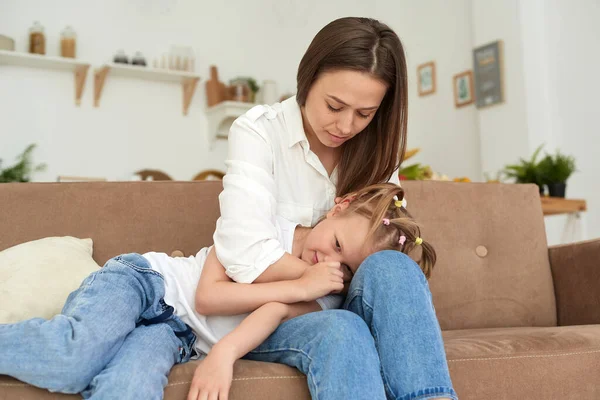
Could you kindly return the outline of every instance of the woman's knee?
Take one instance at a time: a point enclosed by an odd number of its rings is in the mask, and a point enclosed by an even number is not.
[[[375,253],[366,258],[360,266],[353,279],[358,281],[373,280],[383,283],[387,282],[397,284],[411,284],[417,281],[422,283],[426,283],[426,278],[418,264],[407,255],[398,251],[392,250],[383,250]]]
[[[331,311],[319,313],[322,318],[318,325],[320,331],[319,334],[320,342],[326,347],[339,350],[346,347],[356,348],[356,346],[368,346],[374,343],[370,330],[364,320],[359,316],[351,311],[343,310],[329,310]]]

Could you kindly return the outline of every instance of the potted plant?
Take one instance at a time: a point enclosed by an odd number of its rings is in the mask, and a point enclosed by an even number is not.
[[[559,197],[564,198],[566,190],[566,181],[576,169],[574,157],[563,155],[559,151],[553,156],[548,154],[539,164],[539,170],[543,181],[548,188],[549,195],[553,197]]]
[[[544,182],[539,169],[539,164],[537,160],[539,154],[543,146],[541,144],[535,151],[530,159],[528,160],[521,158],[520,163],[506,166],[502,172],[505,177],[514,179],[516,183],[533,183],[539,186],[540,195],[544,193]]]
[[[44,170],[47,166],[44,164],[40,164],[34,167],[31,160],[31,154],[36,146],[35,144],[30,144],[24,151],[24,152],[17,157],[18,162],[14,165],[5,169],[1,168],[2,161],[0,158],[0,183],[15,182],[29,182],[31,173]]]
[[[256,101],[256,95],[260,88],[255,79],[251,77],[238,77],[234,79],[233,78],[232,82],[244,82],[247,86],[249,90],[248,102],[255,103]]]
[[[429,166],[423,165],[419,163],[415,163],[407,166],[401,166],[398,172],[399,178],[401,180],[422,180],[432,178],[433,172]],[[406,150],[403,158],[403,162],[413,157],[420,152],[420,148],[415,148]]]

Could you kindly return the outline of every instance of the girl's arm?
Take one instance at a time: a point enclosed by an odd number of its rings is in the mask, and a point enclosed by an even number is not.
[[[269,302],[276,302],[289,304],[314,300],[333,292],[340,292],[343,288],[343,275],[338,262],[320,263],[307,269],[299,278],[292,280],[267,283],[242,284],[233,282],[226,274],[212,248],[204,264],[202,273],[197,287],[195,302],[196,311],[203,315],[232,315],[250,312]]]
[[[195,370],[189,394],[187,399],[208,398],[227,399],[232,379],[234,362],[258,346],[283,322],[294,317],[322,309],[315,301],[291,304],[272,302],[263,305],[243,320],[241,324],[217,343],[211,350],[208,355]]]

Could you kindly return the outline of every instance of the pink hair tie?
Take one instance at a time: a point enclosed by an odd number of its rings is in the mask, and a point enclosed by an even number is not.
[[[383,220],[383,224],[387,226],[388,225],[390,225],[390,220],[388,218],[384,218]]]
[[[402,245],[404,245],[406,241],[406,236],[402,235],[403,236],[400,236],[399,240],[399,244]]]

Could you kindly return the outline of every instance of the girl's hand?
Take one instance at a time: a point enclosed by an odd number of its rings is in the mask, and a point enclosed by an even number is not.
[[[300,279],[297,280],[304,294],[304,301],[312,301],[331,293],[338,293],[342,291],[344,287],[344,274],[341,270],[341,266],[339,262],[320,262],[307,268]]]
[[[187,400],[227,400],[232,380],[233,370],[233,365],[236,360],[216,344],[206,357],[195,370]]]

